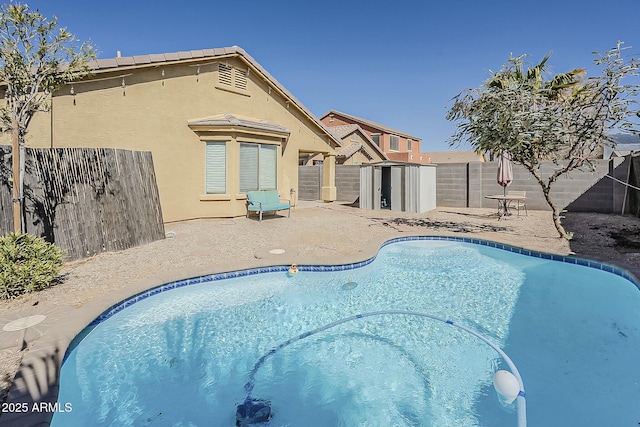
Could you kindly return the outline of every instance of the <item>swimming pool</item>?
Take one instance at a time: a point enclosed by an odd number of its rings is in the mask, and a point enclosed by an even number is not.
[[[106,312],[69,350],[62,368],[59,402],[73,404],[72,412],[54,414],[52,426],[201,425],[234,426],[236,407],[245,397],[245,386],[257,361],[280,343],[334,321],[361,313],[391,309],[424,312],[456,321],[486,336],[501,347],[517,365],[527,390],[527,417],[530,425],[636,425],[640,420],[640,365],[636,361],[640,342],[640,290],[617,269],[569,258],[562,263],[545,254],[523,255],[501,245],[477,241],[403,239],[385,245],[374,259],[344,267],[303,267],[294,277],[287,277],[285,267],[238,272],[185,281],[152,290]],[[271,354],[255,372],[253,395],[270,400],[274,414],[271,426],[489,426],[516,425],[515,409],[501,405],[491,384],[494,371],[506,368],[498,354],[479,339],[442,323],[413,316],[381,315],[344,323],[291,344]]]

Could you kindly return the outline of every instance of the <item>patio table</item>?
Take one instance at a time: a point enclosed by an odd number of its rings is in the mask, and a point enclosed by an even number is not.
[[[488,199],[498,200],[498,218],[499,220],[512,215],[509,209],[509,202],[514,201],[526,200],[526,196],[521,196],[511,195],[505,194],[507,195],[489,195],[484,197]]]

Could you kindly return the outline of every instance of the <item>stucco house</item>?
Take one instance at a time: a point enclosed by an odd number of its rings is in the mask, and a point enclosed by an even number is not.
[[[90,64],[92,75],[64,86],[51,97],[51,111],[36,114],[30,125],[26,141],[28,147],[109,147],[152,152],[163,214],[165,222],[208,217],[234,217],[246,214],[246,191],[259,189],[278,189],[282,199],[289,199],[298,186],[298,164],[300,156],[313,155],[323,159],[322,200],[329,202],[336,199],[335,176],[336,150],[342,148],[341,141],[297,99],[240,47],[221,48],[96,60]],[[7,144],[10,135],[4,135]]]
[[[421,138],[396,130],[372,121],[354,116],[335,110],[330,110],[319,118],[323,123],[330,128],[348,125],[357,124],[381,150],[387,157],[388,160],[411,163],[426,164],[431,163],[428,154],[420,152]]]
[[[355,124],[336,126],[329,128],[333,135],[342,142],[342,147],[336,149],[336,164],[347,165],[359,165],[379,162],[388,160],[387,156],[359,125]],[[300,158],[300,166],[307,166],[312,165],[322,162],[322,155],[307,155]]]

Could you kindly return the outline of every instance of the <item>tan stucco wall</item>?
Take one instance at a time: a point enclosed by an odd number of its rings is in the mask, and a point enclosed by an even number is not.
[[[360,152],[358,152],[352,156],[344,161],[342,164],[347,165],[359,165],[371,163],[372,161],[370,160]]]
[[[239,194],[238,171],[238,141],[265,142],[279,144],[278,157],[278,187],[282,198],[288,199],[290,187],[297,191],[298,152],[334,152],[321,128],[284,97],[259,74],[250,69],[246,91],[219,89],[217,62],[208,58],[199,68],[182,63],[172,65],[155,63],[153,67],[118,71],[110,74],[94,75],[92,79],[117,78],[73,84],[75,95],[71,95],[71,85],[64,86],[53,98],[53,121],[50,113],[38,113],[31,123],[27,137],[27,147],[50,147],[53,139],[53,147],[107,147],[152,151],[164,218],[166,222],[204,217],[230,217],[244,215],[246,211],[245,195]],[[225,136],[218,134],[210,139],[227,141],[227,194],[223,196],[205,196],[204,142],[198,134],[188,127],[187,121],[226,113],[268,121],[290,130],[289,139],[265,138],[240,132],[236,129]],[[249,65],[238,56],[219,61],[246,71]]]

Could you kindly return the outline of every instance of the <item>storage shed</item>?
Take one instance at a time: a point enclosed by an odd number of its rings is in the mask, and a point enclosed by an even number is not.
[[[436,165],[422,165],[410,163],[392,162],[386,162],[364,165],[360,169],[360,208],[377,210],[384,209],[413,213],[419,213],[429,211],[436,208]]]

